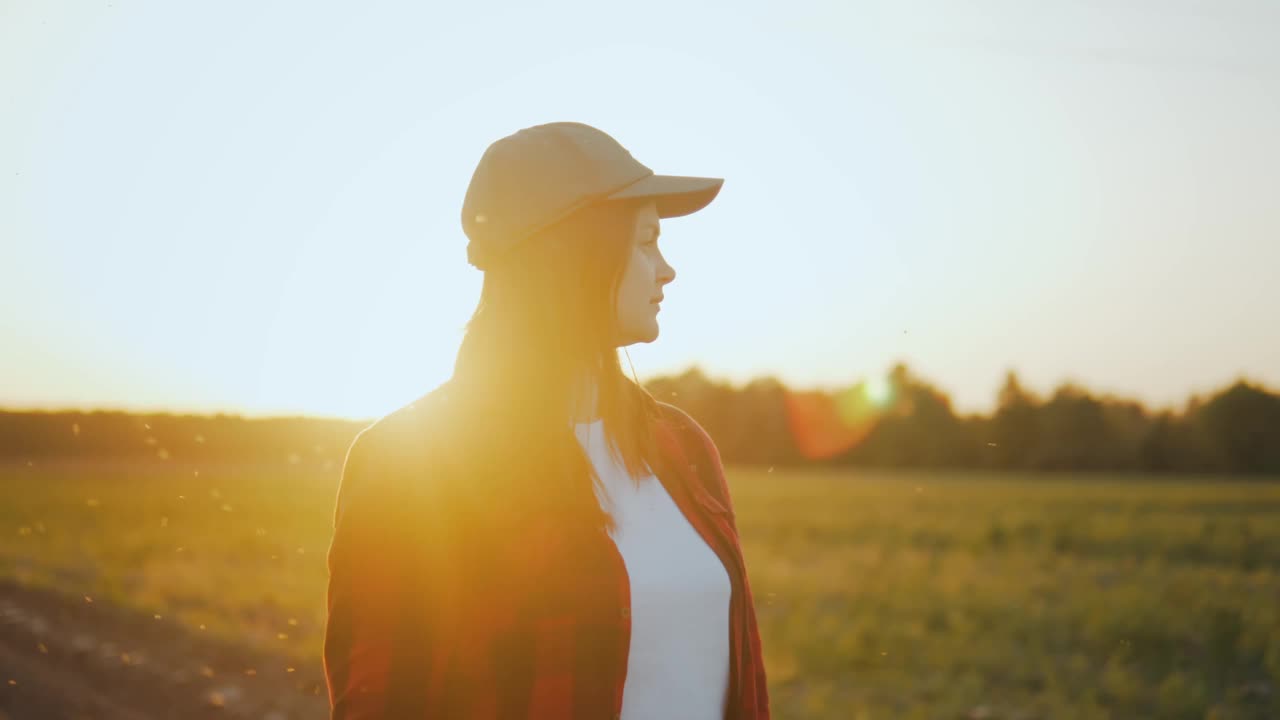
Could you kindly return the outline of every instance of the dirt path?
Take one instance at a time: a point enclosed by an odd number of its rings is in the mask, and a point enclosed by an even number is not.
[[[283,659],[250,651],[191,633],[173,623],[81,598],[73,599],[43,590],[24,588],[0,580],[0,720],[130,720],[227,718],[265,720],[327,719],[327,702],[321,667],[317,663],[290,671]]]

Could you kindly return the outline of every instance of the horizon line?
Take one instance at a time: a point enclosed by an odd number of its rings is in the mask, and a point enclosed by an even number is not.
[[[222,415],[255,420],[294,419],[309,419],[348,422],[373,422],[386,415],[355,416],[294,408],[254,409],[213,406],[157,406],[120,404],[92,406],[13,404],[0,400],[0,413],[89,414],[165,415],[183,417],[213,417]],[[1067,385],[1079,387],[1098,400],[1137,403],[1155,415],[1165,411],[1183,412],[1193,399],[1216,394],[1241,383],[1255,386],[1270,394],[1280,394],[1280,389],[1238,370],[1233,376],[1210,389],[1188,392],[1182,400],[1174,403],[1154,403],[1136,396],[1110,391],[1096,390],[1069,376],[1057,381],[1047,393],[1037,391],[1022,384],[1024,389],[1042,401],[1050,399],[1055,391]],[[786,390],[797,393],[834,393],[858,387],[869,380],[865,377],[844,385],[816,384],[804,387],[793,387],[772,372],[754,376],[745,382],[736,382],[712,375],[696,363],[678,372],[658,374],[643,379],[642,383],[663,378],[675,378],[697,371],[713,384],[727,385],[734,390],[741,390],[755,381],[770,378],[778,381]],[[977,411],[959,411],[952,405],[952,412],[958,417],[988,416],[996,411],[998,400],[992,399],[988,409]],[[949,401],[953,400],[950,391],[934,383],[928,378],[912,372],[914,378],[943,393]],[[908,363],[894,363],[889,370],[900,364],[911,370]],[[439,387],[442,381],[425,392]],[[1021,374],[1011,369],[1021,380]]]

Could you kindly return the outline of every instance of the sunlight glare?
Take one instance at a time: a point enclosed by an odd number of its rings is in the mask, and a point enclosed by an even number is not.
[[[864,386],[864,391],[868,400],[878,407],[886,407],[892,398],[892,385],[887,377],[881,376],[867,381]]]

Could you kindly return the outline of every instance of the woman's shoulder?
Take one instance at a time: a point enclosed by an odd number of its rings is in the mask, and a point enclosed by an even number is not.
[[[344,482],[358,475],[358,481],[371,488],[380,487],[390,490],[421,491],[440,482],[449,459],[446,453],[449,424],[447,416],[448,384],[443,384],[377,419],[359,431],[349,445],[344,467]]]
[[[713,448],[715,447],[712,437],[700,423],[688,412],[671,403],[654,400],[654,406],[659,418],[670,425],[675,431],[689,435]]]
[[[686,454],[692,453],[691,461],[705,472],[701,475],[706,487],[714,493],[732,513],[732,503],[724,466],[720,453],[710,433],[688,412],[672,404],[656,400],[656,409],[675,434],[681,438],[681,444]]]
[[[376,419],[357,434],[356,441],[372,445],[389,445],[401,444],[430,435],[432,431],[438,428],[448,397],[449,385],[444,383],[413,400]]]

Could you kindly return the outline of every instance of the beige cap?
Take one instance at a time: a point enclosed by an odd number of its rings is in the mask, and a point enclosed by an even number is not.
[[[724,182],[722,178],[658,175],[637,160],[611,136],[596,128],[578,122],[555,122],[522,129],[491,144],[475,168],[463,205],[461,221],[469,242],[467,247],[468,263],[485,271],[505,251],[531,235],[559,221],[579,209],[603,200],[631,198],[653,198],[660,218],[679,217],[701,210],[715,198]]]

